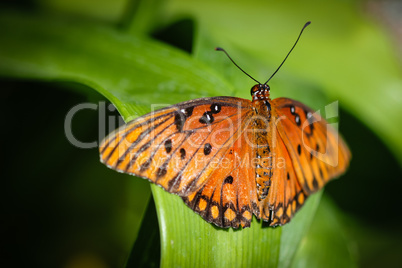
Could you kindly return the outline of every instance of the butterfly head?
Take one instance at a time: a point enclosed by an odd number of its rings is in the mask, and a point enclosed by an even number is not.
[[[251,94],[253,101],[256,100],[268,100],[270,95],[270,89],[269,85],[265,84],[259,84],[261,83],[254,85],[251,89]]]

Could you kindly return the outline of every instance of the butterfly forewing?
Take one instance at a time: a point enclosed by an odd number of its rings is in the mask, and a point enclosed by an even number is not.
[[[250,101],[237,98],[222,97],[216,97],[189,101],[163,109],[135,119],[108,136],[102,143],[100,147],[101,155],[101,161],[113,169],[146,178],[159,185],[170,192],[176,193],[182,196],[187,196],[203,186],[210,175],[215,169],[216,162],[224,156],[226,152],[232,145],[241,131],[241,120],[251,113]]]

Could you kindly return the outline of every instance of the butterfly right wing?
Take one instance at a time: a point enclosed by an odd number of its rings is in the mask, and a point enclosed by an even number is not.
[[[271,139],[271,147],[276,161],[269,193],[267,197],[261,205],[264,211],[263,215],[269,215],[270,226],[282,225],[290,221],[294,214],[303,204],[308,196],[323,187],[325,183],[344,172],[350,161],[350,152],[347,146],[335,130],[328,126],[326,121],[304,104],[287,98],[278,98],[271,102],[272,108]],[[313,147],[317,152],[307,150]],[[319,154],[326,148],[326,154]]]
[[[271,186],[267,198],[261,202],[262,216],[265,221],[268,221],[270,226],[276,226],[288,223],[304,203],[307,197],[302,188],[297,178],[293,163],[284,142],[280,137],[278,131],[275,127],[271,127],[272,131],[271,148],[273,152],[274,163],[275,167],[271,179]]]
[[[111,168],[121,172],[127,173],[145,178],[161,186],[169,192],[183,196],[187,196],[202,187],[215,169],[212,163],[225,155],[226,151],[234,142],[234,136],[240,127],[241,119],[251,113],[250,101],[238,98],[226,97],[215,97],[194,100],[177,104],[154,112],[138,118],[123,126],[105,138],[100,147],[101,161]]]
[[[282,139],[288,152],[299,182],[306,194],[310,194],[320,189],[330,180],[344,173],[348,166],[351,158],[350,150],[338,132],[329,125],[318,113],[314,113],[312,109],[297,101],[285,98],[279,98],[272,101],[272,105],[274,108],[276,123],[276,127],[278,131],[278,138]]]

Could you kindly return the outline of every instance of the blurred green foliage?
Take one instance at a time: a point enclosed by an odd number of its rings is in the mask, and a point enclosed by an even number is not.
[[[378,23],[363,12],[364,2],[316,1],[277,3],[266,1],[235,2],[231,1],[86,1],[43,0],[3,4],[0,13],[0,72],[5,100],[5,123],[7,136],[5,169],[3,203],[5,219],[2,224],[4,265],[19,267],[123,267],[134,243],[127,266],[184,266],[352,267],[398,266],[402,230],[399,223],[402,217],[398,214],[402,156],[402,119],[402,85],[401,70],[390,39]],[[216,46],[225,47],[241,66],[258,80],[265,80],[276,68],[288,51],[302,26],[308,19],[313,22],[289,59],[270,85],[273,97],[284,96],[299,100],[316,109],[338,99],[341,107],[340,128],[353,153],[351,168],[345,177],[326,186],[327,197],[320,202],[322,192],[313,196],[290,224],[279,228],[265,228],[254,219],[251,228],[237,231],[219,229],[207,223],[185,206],[179,198],[152,186],[152,193],[156,208],[154,212],[148,182],[109,170],[99,163],[97,149],[85,150],[73,147],[66,139],[64,132],[65,116],[73,106],[86,101],[99,104],[98,110],[83,110],[74,117],[72,128],[76,139],[90,141],[100,138],[98,129],[111,130],[117,121],[117,113],[108,107],[102,117],[111,119],[106,126],[100,125],[99,114],[106,100],[112,102],[124,119],[128,120],[148,112],[152,104],[170,104],[205,96],[232,95],[248,98],[251,81],[240,73],[224,56],[213,51]]]

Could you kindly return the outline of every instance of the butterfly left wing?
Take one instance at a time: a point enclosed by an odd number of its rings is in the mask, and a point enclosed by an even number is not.
[[[241,119],[251,112],[250,101],[238,98],[226,97],[214,97],[188,101],[162,109],[138,118],[130,122],[109,135],[100,145],[101,161],[111,168],[116,170],[145,178],[161,186],[167,191],[183,196],[187,196],[201,188],[214,170],[213,161],[222,157],[235,140],[234,137],[239,130]]]

